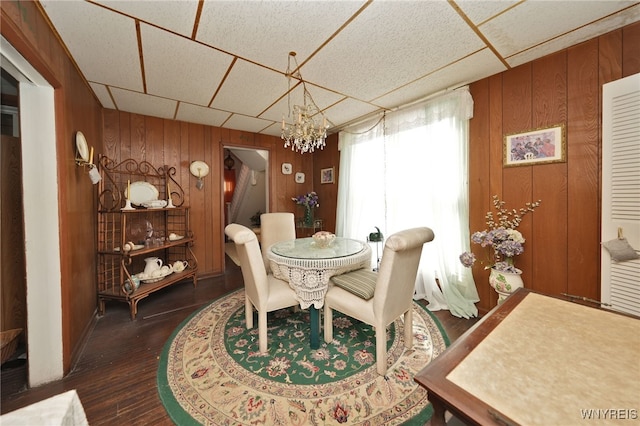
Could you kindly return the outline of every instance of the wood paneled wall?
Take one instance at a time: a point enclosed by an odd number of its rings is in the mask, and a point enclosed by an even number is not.
[[[81,348],[83,339],[89,329],[96,310],[96,227],[94,190],[85,168],[75,166],[75,133],[79,130],[84,133],[90,145],[100,147],[102,131],[101,124],[102,110],[92,92],[67,55],[65,50],[52,31],[37,2],[18,2],[0,1],[1,20],[0,31],[7,40],[51,85],[54,89],[57,158],[51,158],[58,163],[59,201],[58,205],[60,229],[62,320],[64,372],[69,371]],[[24,241],[15,243],[24,245]]]
[[[139,161],[147,161],[157,167],[165,165],[177,167],[176,181],[185,189],[185,204],[190,207],[192,229],[196,237],[194,251],[199,264],[199,277],[218,275],[224,272],[224,219],[223,184],[224,180],[223,147],[239,147],[269,150],[269,211],[291,212],[298,214],[295,203],[290,198],[311,191],[314,187],[313,156],[301,155],[284,148],[280,138],[203,125],[156,118],[111,110],[104,110],[103,138],[104,142],[102,153],[117,162],[130,158]],[[189,172],[190,163],[196,160],[205,161],[210,167],[210,173],[204,180],[204,188],[199,190],[195,187],[196,179]],[[281,174],[281,166],[283,162],[292,163],[294,174],[288,175]],[[297,184],[294,179],[295,172],[305,172],[305,184]]]
[[[474,117],[470,123],[470,232],[485,229],[484,216],[492,208],[491,197],[496,194],[506,201],[509,208],[523,207],[524,203],[541,199],[543,205],[521,223],[520,229],[526,240],[524,254],[517,258],[517,266],[522,269],[525,287],[550,294],[566,293],[600,300],[601,134],[601,94],[602,84],[640,72],[640,23],[635,23],[556,53],[471,84],[471,92],[475,102]],[[564,123],[566,132],[567,162],[502,168],[504,135],[539,128],[549,127]],[[496,293],[488,286],[488,273],[479,264],[473,271],[480,297],[479,310],[486,311],[496,305]]]

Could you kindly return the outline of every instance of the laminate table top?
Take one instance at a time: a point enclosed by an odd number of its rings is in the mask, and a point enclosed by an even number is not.
[[[432,425],[442,424],[446,409],[468,424],[547,425],[568,425],[581,423],[590,417],[599,424],[618,424],[624,418],[640,423],[640,319],[630,316],[520,289],[487,315],[416,376],[414,380],[427,389],[435,411]]]

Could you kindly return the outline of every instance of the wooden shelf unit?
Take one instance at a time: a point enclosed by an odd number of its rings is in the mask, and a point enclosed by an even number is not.
[[[129,303],[132,321],[136,316],[138,302],[158,290],[181,281],[192,280],[194,287],[197,286],[197,260],[192,250],[195,238],[189,224],[189,208],[184,206],[184,191],[173,178],[176,172],[174,167],[155,168],[150,164],[129,159],[117,164],[105,156],[101,156],[98,165],[102,178],[98,185],[97,252],[98,258],[98,307],[100,315],[104,314],[106,301],[111,300]],[[170,193],[174,208],[146,208],[138,206],[132,210],[122,210],[126,202],[124,192],[129,182],[145,181],[157,188],[159,194],[158,199],[168,199]],[[184,271],[175,272],[156,282],[141,283],[137,289],[124,285],[133,282],[131,276],[144,271],[146,257],[158,257],[167,265],[171,265],[176,261],[188,261],[188,266]],[[126,242],[132,242],[137,245],[136,250],[124,251]],[[175,240],[168,238],[172,233],[183,238]]]

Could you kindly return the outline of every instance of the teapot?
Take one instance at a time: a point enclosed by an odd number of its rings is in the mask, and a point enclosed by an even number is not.
[[[187,265],[188,267],[188,262],[186,261],[182,261],[178,260],[174,262],[173,266],[173,270],[176,272],[181,272],[186,269]]]
[[[153,272],[157,270],[159,271],[163,264],[163,262],[160,258],[156,257],[151,257],[144,259],[146,263],[143,273],[147,275],[147,276],[151,276]]]

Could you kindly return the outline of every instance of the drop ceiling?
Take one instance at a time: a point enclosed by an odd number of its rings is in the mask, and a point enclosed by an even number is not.
[[[640,1],[449,0],[393,1],[226,1],[210,0],[80,1],[40,0],[41,5],[78,68],[104,108],[277,136],[279,136],[283,117],[287,118],[290,105],[302,103],[302,86],[297,78],[287,79],[288,53],[295,50],[300,73],[313,99],[329,120],[330,133],[358,120],[420,100],[503,71],[640,20]]]

